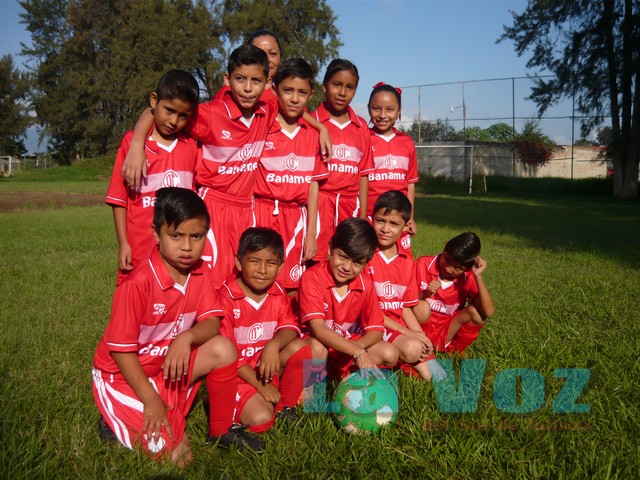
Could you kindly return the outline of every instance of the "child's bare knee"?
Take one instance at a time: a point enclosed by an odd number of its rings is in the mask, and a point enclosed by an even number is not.
[[[207,355],[218,365],[226,365],[236,360],[237,356],[237,351],[232,341],[226,337],[219,335],[217,335],[198,348],[204,349]]]
[[[422,353],[422,344],[418,341],[414,339],[408,339],[403,346],[400,356],[404,362],[410,363],[414,363],[418,361]]]

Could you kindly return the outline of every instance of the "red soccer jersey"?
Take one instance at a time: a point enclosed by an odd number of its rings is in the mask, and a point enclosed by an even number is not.
[[[407,135],[394,129],[394,134],[389,137],[381,136],[370,130],[373,159],[375,170],[368,175],[369,182],[368,215],[372,216],[374,204],[379,195],[390,190],[398,190],[407,195],[409,184],[418,183],[418,172],[415,146],[412,139]]]
[[[348,107],[350,121],[343,125],[339,125],[332,120],[323,102],[318,108],[313,115],[328,128],[333,148],[332,155],[327,165],[329,173],[328,179],[320,184],[320,191],[335,194],[341,194],[353,197],[358,195],[361,176],[366,175],[373,171],[374,166],[370,143],[370,136],[366,121],[355,114],[352,108]]]
[[[250,198],[253,194],[258,164],[269,128],[277,115],[278,107],[275,95],[266,102],[259,100],[256,105],[253,118],[249,121],[245,120],[233,99],[229,87],[224,87],[222,93],[216,95],[213,100],[199,105],[193,121],[188,124],[187,131],[202,144],[202,160],[196,165],[196,185],[241,198]]]
[[[370,330],[376,330],[384,332],[384,318],[378,302],[371,278],[366,274],[360,274],[349,284],[347,294],[341,298],[336,291],[336,285],[330,271],[328,262],[322,262],[305,271],[301,277],[298,294],[301,322],[303,326],[311,320],[316,319],[323,319],[326,327],[338,333],[346,338],[356,335],[362,335]]]
[[[291,329],[300,335],[300,329],[297,317],[293,314],[289,298],[284,290],[278,283],[274,283],[263,300],[258,303],[246,296],[242,289],[238,284],[235,277],[230,277],[218,291],[224,314],[221,329],[221,334],[231,339],[236,344],[238,353],[238,369],[247,363],[254,369],[266,344],[282,329]]]
[[[255,191],[255,196],[277,201],[306,205],[309,193],[309,185],[312,180],[319,180],[328,176],[328,172],[318,153],[318,132],[300,117],[296,132],[290,133],[283,129],[278,121],[274,121],[269,132],[258,168],[258,173]]]
[[[398,251],[397,255],[390,259],[378,250],[366,267],[368,272],[371,276],[381,309],[386,316],[406,327],[401,310],[418,305],[418,288],[416,280],[415,261],[410,253],[402,247],[401,242],[397,241],[397,247]]]
[[[148,262],[138,267],[115,291],[110,320],[94,355],[94,367],[105,373],[120,374],[119,368],[111,356],[110,352],[136,352],[145,374],[149,377],[157,375],[161,370],[169,345],[178,334],[192,327],[194,323],[215,316],[223,316],[216,293],[210,287],[209,268],[201,262],[191,269],[188,279],[184,286],[175,283],[163,261],[157,247],[152,252]]]
[[[452,281],[447,281],[441,280],[441,286],[432,297],[425,299],[429,304],[431,312],[430,322],[436,322],[440,320],[449,319],[459,310],[465,307],[466,302],[477,297],[479,292],[475,278],[470,270],[464,273],[464,274]],[[431,281],[439,278],[438,256],[425,256],[421,257],[416,260],[416,274],[418,287],[420,291],[425,291]]]
[[[147,259],[155,243],[152,232],[153,212],[156,191],[163,187],[180,187],[194,190],[194,174],[198,152],[196,141],[185,135],[178,134],[175,145],[170,152],[160,146],[154,141],[148,138],[145,144],[145,153],[148,172],[147,182],[142,185],[140,191],[133,191],[127,187],[126,182],[121,174],[121,170],[133,136],[133,131],[128,131],[122,140],[118,151],[109,187],[107,192],[106,203],[112,206],[127,208],[127,236],[132,252],[132,262],[134,267],[143,262]]]

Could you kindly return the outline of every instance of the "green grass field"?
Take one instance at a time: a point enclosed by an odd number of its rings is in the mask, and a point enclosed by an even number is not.
[[[489,262],[485,277],[496,304],[496,311],[465,358],[487,360],[476,411],[469,413],[439,413],[433,385],[400,377],[400,414],[394,426],[375,436],[349,436],[336,429],[329,415],[307,414],[293,431],[276,427],[265,435],[267,450],[261,457],[204,446],[205,416],[199,404],[190,417],[188,431],[196,459],[184,472],[99,440],[96,427],[98,416],[91,393],[92,354],[108,320],[116,266],[116,242],[108,206],[65,208],[0,214],[0,329],[0,478],[13,478],[515,478],[637,478],[640,471],[639,425],[640,277],[640,204],[617,202],[609,198],[475,196],[437,195],[417,199],[419,233],[413,244],[415,255],[438,253],[447,239],[469,228],[477,231],[483,242],[483,256]],[[504,413],[494,405],[494,381],[505,369],[533,369],[544,378],[544,402],[538,410],[525,414]],[[588,368],[591,380],[575,402],[589,405],[590,413],[554,413],[553,406],[566,380],[554,376],[555,369]],[[95,194],[106,191],[106,182],[88,178],[78,182],[74,175],[43,181],[35,174],[28,181],[19,177],[0,180],[0,191],[21,191],[20,184],[49,191],[95,188]],[[462,359],[452,361],[458,378]]]

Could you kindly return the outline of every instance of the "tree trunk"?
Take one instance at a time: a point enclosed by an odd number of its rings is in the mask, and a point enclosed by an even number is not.
[[[624,163],[619,156],[614,156],[613,161],[614,170],[613,174],[614,188],[614,196],[623,199],[636,198],[637,196],[638,179],[639,167],[638,158],[627,158]]]

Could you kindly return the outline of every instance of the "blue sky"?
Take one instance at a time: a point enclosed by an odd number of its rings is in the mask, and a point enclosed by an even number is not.
[[[366,106],[371,87],[381,81],[403,88],[403,120],[409,120],[419,115],[424,119],[448,119],[455,128],[462,129],[462,108],[456,108],[451,112],[450,107],[462,107],[462,81],[464,81],[464,102],[467,108],[467,127],[477,125],[483,128],[500,121],[510,124],[513,109],[517,117],[532,118],[536,113],[535,105],[525,99],[530,92],[530,80],[517,80],[512,102],[512,77],[524,77],[529,73],[526,68],[527,57],[517,58],[511,41],[495,44],[503,29],[503,25],[512,23],[509,9],[520,13],[526,8],[526,0],[326,0],[338,17],[337,24],[343,44],[339,55],[354,62],[360,71],[360,84],[352,105],[358,114],[367,118]],[[11,54],[17,57],[21,41],[28,43],[30,37],[19,22],[20,5],[14,0],[1,0],[0,29],[1,33],[0,55]],[[539,126],[559,144],[571,143],[571,124],[569,120],[543,120]],[[548,116],[571,116],[570,102],[565,102],[547,112]],[[36,147],[32,134],[28,144],[30,151]],[[433,85],[420,88],[420,103],[417,89],[406,86]],[[473,81],[498,78],[507,80],[487,82]],[[517,120],[516,129],[520,128],[523,120]],[[19,66],[24,59],[15,58]],[[580,137],[576,125],[576,139]]]

